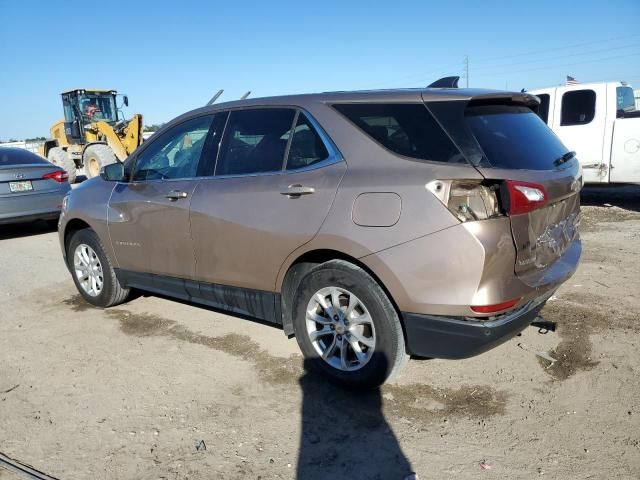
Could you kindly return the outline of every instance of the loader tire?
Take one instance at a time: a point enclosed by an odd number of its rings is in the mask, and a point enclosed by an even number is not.
[[[74,161],[66,151],[60,147],[54,147],[49,150],[48,155],[48,160],[52,163],[62,168],[67,172],[68,176],[68,180],[71,185],[76,181],[77,168]]]
[[[84,152],[83,157],[83,161],[87,178],[92,178],[98,176],[102,167],[116,162],[117,159],[110,147],[104,144],[95,144],[87,147]]]

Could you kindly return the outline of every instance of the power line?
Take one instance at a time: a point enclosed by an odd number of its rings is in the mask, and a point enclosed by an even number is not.
[[[475,64],[482,63],[489,61],[520,57],[524,55],[535,55],[548,52],[568,50],[574,48],[597,44],[613,42],[619,40],[640,37],[640,34],[631,34],[579,43],[558,47],[532,51],[498,57],[494,57],[475,59]],[[422,83],[426,82],[425,78],[434,77],[439,74],[445,74],[458,73],[459,64],[450,64],[434,68],[422,73],[417,73],[369,85],[369,89],[380,86],[386,86],[410,80],[420,81]],[[483,65],[477,69],[494,68],[500,68],[506,66],[511,66],[517,64],[524,64],[549,60],[545,59],[531,60],[502,65],[495,67],[491,67],[491,65]],[[584,52],[575,55],[586,55],[603,51],[601,49],[594,52]],[[565,55],[564,57],[570,57],[574,55]],[[627,46],[617,48],[629,48]]]
[[[568,66],[578,65],[599,62],[603,62],[615,59],[626,58],[634,56],[640,56],[640,52],[631,54],[614,56],[578,62],[566,63],[555,65],[547,65],[543,67],[537,67],[530,69],[517,70],[515,71],[502,72],[501,75],[511,74],[518,73],[541,70],[545,69],[558,68]]]
[[[426,78],[434,78],[445,73],[449,74],[458,72],[459,63],[452,63],[436,67],[424,72],[407,75],[390,80],[382,81],[367,85],[366,88],[387,87],[400,82],[417,81],[421,83],[429,83]],[[579,43],[558,47],[526,52],[504,56],[475,59],[475,65],[489,61],[520,57],[528,55],[535,55],[550,52],[568,50],[574,48],[590,45],[607,43],[623,39],[627,39],[640,37],[640,34],[633,34]],[[635,45],[626,45],[619,47],[610,47],[605,50],[601,49],[593,51],[569,54],[547,58],[519,62],[494,66],[483,64],[475,69],[480,70],[491,68],[499,68],[510,67],[514,65],[535,63],[551,59],[564,58],[587,55],[607,51],[613,48],[629,48]],[[501,74],[517,73],[523,71],[533,71],[543,69],[541,68],[530,69],[513,72],[501,72]],[[466,64],[462,64],[465,66],[465,73],[460,72],[465,76],[466,70]],[[592,63],[590,61],[579,63]],[[621,58],[619,57],[608,57],[610,58]],[[575,63],[568,65],[575,65]]]
[[[527,60],[508,64],[496,65],[481,65],[474,70],[493,69],[497,69],[519,65],[525,64],[536,63],[557,59],[588,55],[606,52],[610,52],[612,49],[609,48],[579,53],[574,53],[563,55],[558,56],[546,57],[541,59],[533,60]],[[626,49],[631,47],[640,49],[640,44],[630,44],[622,46],[614,47],[618,50]]]
[[[524,55],[533,55],[541,53],[545,53],[550,51],[563,50],[590,45],[610,42],[622,39],[626,39],[631,38],[640,37],[640,34],[630,34],[632,35],[627,35],[598,40],[576,44],[568,45],[561,47],[556,47],[547,49],[525,52],[517,54],[510,55],[498,57],[481,58],[475,61],[481,62],[498,60],[517,57]]]

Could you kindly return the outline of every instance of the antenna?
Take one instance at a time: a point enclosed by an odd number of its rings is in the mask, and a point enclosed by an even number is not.
[[[241,100],[243,100],[247,98],[251,93],[251,91],[247,91],[240,99]]]
[[[208,106],[213,104],[222,94],[225,91],[222,89],[220,89],[209,101],[206,105]]]
[[[449,77],[444,77],[435,81],[425,88],[458,88],[458,81],[460,77],[456,76],[451,76]]]

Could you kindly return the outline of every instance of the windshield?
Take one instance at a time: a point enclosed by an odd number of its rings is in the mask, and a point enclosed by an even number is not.
[[[617,110],[622,110],[626,112],[635,111],[635,101],[633,89],[630,87],[616,87],[617,106]]]
[[[493,167],[513,169],[548,170],[557,168],[553,163],[569,151],[537,114],[527,107],[511,105],[485,105],[467,107],[465,114],[466,120],[489,162]]]
[[[94,121],[117,122],[117,116],[114,96],[110,93],[100,93],[86,92],[78,96],[80,110],[85,123],[96,122]]]

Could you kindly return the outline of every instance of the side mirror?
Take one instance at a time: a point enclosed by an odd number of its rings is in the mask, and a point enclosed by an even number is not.
[[[114,181],[118,182],[125,181],[125,171],[123,163],[117,162],[112,164],[107,165],[101,168],[100,175],[104,180],[109,181]]]
[[[124,105],[128,107],[129,103],[127,94],[123,96],[123,101]]]

